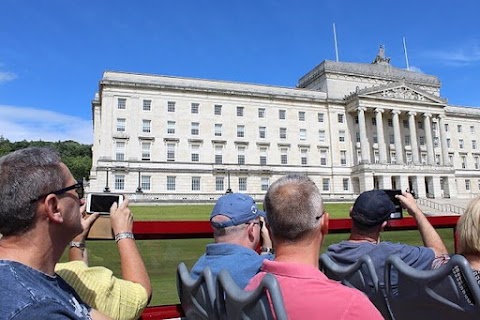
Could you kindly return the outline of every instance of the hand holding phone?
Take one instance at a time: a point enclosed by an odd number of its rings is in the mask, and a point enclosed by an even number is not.
[[[87,195],[87,205],[86,212],[91,213],[99,213],[103,215],[108,215],[110,212],[110,208],[115,201],[119,207],[124,200],[124,196],[120,194],[102,193],[92,193]]]
[[[384,190],[384,191],[389,197],[395,206],[395,211],[391,213],[390,214],[389,219],[399,219],[403,218],[403,211],[402,206],[399,199],[396,198],[396,195],[402,195],[402,191],[400,190]]]

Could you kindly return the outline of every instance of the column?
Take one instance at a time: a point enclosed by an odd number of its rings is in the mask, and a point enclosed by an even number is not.
[[[402,138],[400,130],[399,116],[400,112],[399,110],[392,110],[393,120],[394,135],[395,147],[396,155],[398,164],[402,164],[404,163],[403,159],[403,155]]]
[[[426,138],[427,158],[427,163],[430,165],[434,165],[435,163],[433,148],[432,128],[431,125],[431,116],[433,116],[429,113],[424,113],[424,126]]]
[[[439,115],[440,137],[442,157],[442,165],[448,165],[449,161],[448,152],[447,140],[445,128],[445,115]]]
[[[360,146],[361,150],[362,162],[371,163],[370,152],[370,148],[368,142],[366,131],[365,113],[366,109],[365,107],[358,107],[357,109],[358,115],[358,119],[360,138]]]
[[[432,178],[433,190],[434,198],[438,199],[441,198],[442,198],[441,193],[441,181],[440,176],[433,176]]]
[[[411,146],[412,150],[413,162],[415,165],[420,164],[419,150],[418,145],[416,129],[416,119],[415,121],[416,112],[410,111],[409,113],[408,111],[409,119],[409,124],[411,139]]]
[[[417,196],[420,198],[426,198],[426,189],[425,180],[425,176],[421,175],[417,175]]]
[[[377,108],[375,110],[376,115],[377,137],[378,142],[379,152],[380,163],[385,164],[387,163],[387,153],[385,137],[384,138],[383,119],[382,114],[384,110],[385,109]]]

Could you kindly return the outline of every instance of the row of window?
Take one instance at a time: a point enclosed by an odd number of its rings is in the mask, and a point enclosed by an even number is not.
[[[115,191],[125,191],[125,174],[114,174],[114,185]],[[152,177],[149,175],[141,175],[140,186],[142,190],[147,192],[152,190]],[[166,176],[166,191],[175,191],[176,189],[177,176]],[[225,191],[225,182],[226,178],[222,176],[217,176],[215,179],[215,191]],[[201,177],[197,176],[193,176],[191,179],[191,191],[201,191]],[[239,191],[248,191],[248,177],[238,177],[237,186]],[[261,191],[267,191],[269,186],[270,181],[268,177],[261,177]],[[322,191],[330,191],[330,178],[322,178]],[[349,191],[350,178],[343,178],[342,183],[344,191]]]

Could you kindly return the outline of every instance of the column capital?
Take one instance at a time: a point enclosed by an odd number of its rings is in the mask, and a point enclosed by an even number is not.
[[[361,111],[365,112],[367,109],[367,108],[363,106],[360,106],[356,108],[356,111]]]
[[[426,118],[431,118],[432,116],[432,114],[430,113],[425,113],[422,115]]]
[[[375,111],[377,113],[383,113],[384,111],[384,109],[382,108],[375,108],[374,112]]]
[[[442,120],[446,119],[446,115],[444,114],[439,114],[438,117],[441,121]]]
[[[393,114],[397,114],[397,115],[401,114],[401,111],[397,109],[395,109],[391,110],[392,115]]]
[[[408,114],[410,116],[416,116],[417,114],[417,112],[413,111],[409,111]]]

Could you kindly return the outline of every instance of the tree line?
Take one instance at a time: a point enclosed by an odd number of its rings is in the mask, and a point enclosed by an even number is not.
[[[85,144],[81,144],[75,141],[70,140],[54,142],[41,141],[25,141],[27,140],[12,142],[0,135],[0,157],[11,152],[21,149],[34,146],[39,147],[49,147],[56,150],[60,153],[62,160],[69,168],[75,178],[80,179],[84,178],[88,180],[89,178],[89,173],[92,166],[92,145]]]

